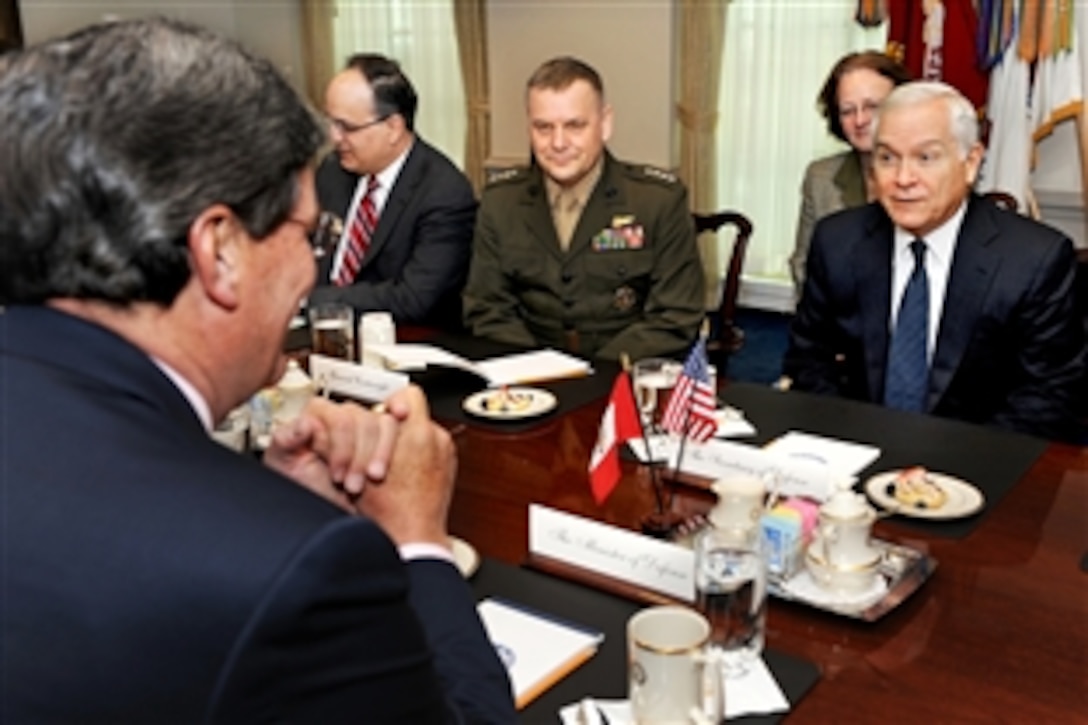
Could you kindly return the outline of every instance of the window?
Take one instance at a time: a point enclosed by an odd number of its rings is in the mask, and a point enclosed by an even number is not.
[[[868,31],[854,21],[857,0],[732,0],[728,6],[720,97],[718,189],[719,207],[740,210],[752,219],[756,230],[744,264],[746,283],[768,282],[783,289],[775,296],[787,301],[791,293],[788,259],[794,245],[803,170],[811,160],[847,148],[827,133],[824,121],[816,109],[816,97],[833,64],[844,54],[853,50],[884,48],[887,25]]]
[[[431,144],[442,150],[455,163],[463,167],[467,120],[451,0],[386,0],[382,2],[365,2],[338,0],[335,4],[336,13],[333,30],[335,67],[340,68],[351,54],[362,52],[380,53],[398,61],[417,91],[419,102],[415,124],[417,133]]]

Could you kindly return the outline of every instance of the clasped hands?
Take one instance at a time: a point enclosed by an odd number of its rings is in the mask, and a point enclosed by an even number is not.
[[[371,411],[353,403],[337,403],[321,398],[312,399],[298,418],[275,429],[263,463],[350,512],[363,513],[377,522],[397,545],[428,542],[448,546],[446,522],[456,471],[456,453],[450,434],[431,420],[426,399],[419,387],[410,386],[389,397],[382,412]]]

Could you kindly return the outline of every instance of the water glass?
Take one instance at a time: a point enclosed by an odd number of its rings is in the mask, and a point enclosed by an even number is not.
[[[325,303],[310,306],[309,313],[312,353],[350,361],[355,361],[355,348],[353,318],[353,309],[348,305],[340,303]]]
[[[682,365],[675,361],[662,358],[647,358],[635,362],[632,369],[632,382],[638,407],[643,419],[643,424],[649,432],[661,432],[661,419],[667,406],[669,398],[682,370]]]
[[[734,536],[723,536],[711,526],[696,536],[695,545],[697,607],[711,624],[710,646],[718,649],[722,655],[723,669],[727,677],[737,677],[747,672],[752,662],[760,658],[764,647],[766,626],[767,568],[761,537],[758,533],[745,542],[738,542]]]

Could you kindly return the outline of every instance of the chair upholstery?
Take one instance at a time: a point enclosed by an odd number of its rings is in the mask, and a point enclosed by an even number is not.
[[[717,295],[715,304],[708,306],[711,334],[707,344],[709,360],[717,366],[723,374],[728,356],[743,347],[744,333],[734,322],[744,260],[748,244],[754,228],[750,220],[741,213],[733,211],[723,211],[712,214],[692,214],[697,236],[707,232],[718,234],[722,227],[730,226],[735,229],[728,263],[723,270],[718,261],[718,255],[703,253],[703,261],[707,274],[708,281],[716,282]],[[717,249],[723,249],[719,242]]]

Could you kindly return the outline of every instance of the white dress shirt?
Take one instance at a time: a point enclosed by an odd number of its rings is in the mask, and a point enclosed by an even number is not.
[[[194,385],[193,385],[176,370],[164,361],[151,355],[152,361],[173,383],[189,403],[206,431],[210,433],[213,428],[213,423],[209,404]]]
[[[343,231],[335,253],[335,257],[330,272],[329,281],[335,281],[338,277],[347,245],[351,222],[355,217],[358,207],[362,202],[369,184],[370,175],[359,177],[353,197],[343,221]],[[384,169],[375,175],[378,183],[373,193],[373,201],[379,221],[390,193],[404,165],[414,143],[414,141],[402,154]]]
[[[967,204],[965,200],[951,218],[922,239],[926,243],[925,266],[929,290],[929,308],[927,346],[928,361],[932,361],[938,335],[951,265],[956,243],[965,215]],[[896,225],[894,232],[894,244],[892,266],[891,312],[888,329],[894,333],[897,316],[902,297],[915,265],[915,258],[910,246],[917,237]]]

